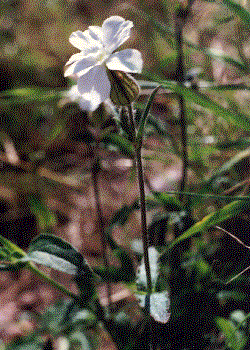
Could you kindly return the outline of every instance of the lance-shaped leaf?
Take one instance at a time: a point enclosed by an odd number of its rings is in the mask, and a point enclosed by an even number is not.
[[[218,51],[207,49],[203,47],[201,47],[196,44],[186,40],[185,43],[189,49],[202,52],[204,54],[211,58],[233,66],[238,69],[242,71],[243,73],[247,73],[249,70],[247,66],[242,62],[236,59],[231,57],[220,51]]]
[[[177,244],[186,239],[191,237],[197,233],[202,232],[202,231],[220,223],[234,216],[236,216],[245,209],[249,207],[249,201],[235,201],[209,215],[204,217],[203,219],[192,226],[186,231],[176,239],[162,252],[161,257],[162,257],[171,249]]]
[[[7,90],[3,92],[0,93],[0,103],[22,103],[20,104],[31,103],[35,101],[46,102],[47,102],[59,99],[63,96],[62,91],[57,90],[48,88],[34,87],[30,87],[20,88]]]
[[[250,130],[250,116],[245,115],[241,113],[236,113],[233,111],[225,108],[213,101],[208,97],[201,93],[175,83],[170,81],[159,81],[160,84],[171,90],[186,99],[188,102],[196,104],[212,111],[217,117],[219,116],[231,123],[245,130]]]
[[[237,350],[242,350],[245,346],[247,342],[247,338],[243,332],[237,329],[233,322],[224,318],[220,317],[219,316],[216,320],[217,327],[222,331],[225,337],[226,341],[227,344],[230,349]]]
[[[210,191],[217,179],[221,178],[225,173],[230,171],[232,169],[240,162],[245,158],[248,158],[250,155],[250,147],[248,147],[248,148],[238,153],[222,165],[217,173],[214,174],[208,181],[203,184],[199,191],[200,196],[201,195],[209,191]],[[195,198],[191,199],[193,205],[198,203],[199,202],[199,198],[197,197],[193,197]],[[226,196],[224,196],[224,199],[226,199]],[[215,197],[217,195],[214,195],[214,199]],[[246,196],[243,197],[246,198]],[[211,197],[213,196],[212,194]]]
[[[41,198],[40,198],[33,195],[29,197],[30,211],[36,216],[38,225],[41,230],[49,229],[51,227],[55,226],[57,222],[56,216],[55,216],[43,202]]]
[[[24,251],[12,242],[6,238],[1,235],[0,236],[0,245],[2,245],[4,249],[4,252],[9,254],[11,255],[15,254],[19,254],[19,256],[24,256],[26,255],[25,251]]]
[[[142,144],[143,137],[145,125],[146,125],[147,119],[149,115],[149,111],[154,98],[157,92],[161,86],[157,86],[153,91],[148,101],[143,114],[140,120],[139,126],[136,138],[137,144],[138,147],[140,148]]]
[[[239,4],[232,0],[222,0],[222,4],[229,8],[233,13],[237,15],[248,28],[250,28],[250,13],[246,10]],[[214,0],[206,0],[209,2],[214,2]]]
[[[90,273],[90,268],[80,253],[67,242],[60,238],[53,235],[43,234],[38,236],[32,241],[27,255],[22,261],[32,261],[36,263],[41,264],[54,269],[71,274],[76,274],[79,270]]]
[[[108,134],[110,135],[105,135],[102,140],[105,144],[109,144],[117,146],[120,149],[121,153],[132,159],[134,158],[134,148],[131,142],[124,137],[124,136],[116,134]]]

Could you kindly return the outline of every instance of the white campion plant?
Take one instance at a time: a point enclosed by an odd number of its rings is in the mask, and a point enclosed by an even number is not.
[[[70,43],[82,52],[72,55],[66,64],[65,77],[73,75],[77,76],[77,88],[83,99],[86,100],[86,105],[89,111],[94,111],[100,104],[110,97],[111,87],[108,71],[118,71],[128,73],[141,73],[143,63],[141,54],[138,50],[132,49],[125,49],[117,52],[113,52],[126,41],[130,36],[130,31],[133,26],[132,22],[119,16],[112,16],[103,22],[102,27],[98,26],[91,26],[83,32],[79,31],[73,32],[69,38]]]

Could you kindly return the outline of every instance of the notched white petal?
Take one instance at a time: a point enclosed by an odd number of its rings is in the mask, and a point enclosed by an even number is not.
[[[102,28],[98,26],[90,26],[89,28],[89,32],[90,36],[94,39],[93,40],[102,42],[103,40],[103,35]]]
[[[126,49],[115,53],[110,56],[106,63],[107,67],[112,70],[118,70],[126,72],[137,73],[141,73],[143,64],[143,60],[142,59],[141,54],[138,50],[132,49]]]
[[[70,76],[74,74],[84,75],[85,74],[95,65],[95,62],[93,60],[89,60],[83,59],[83,60],[75,62],[68,67],[64,73],[64,75],[65,77]]]
[[[83,32],[81,31],[77,31],[72,33],[69,38],[69,42],[75,47],[82,51],[86,54],[94,50],[101,49],[102,45],[99,40],[95,40],[96,36],[88,29]]]
[[[107,51],[112,52],[118,48],[121,45],[128,39],[130,35],[130,31],[133,26],[133,22],[129,21],[127,21],[123,18],[119,16],[112,16],[103,22],[102,28],[103,30],[103,40],[105,47]]]

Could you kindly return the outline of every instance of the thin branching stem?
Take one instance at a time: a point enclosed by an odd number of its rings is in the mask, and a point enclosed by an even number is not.
[[[145,193],[144,182],[142,162],[141,149],[140,145],[135,144],[137,168],[138,179],[140,195],[141,215],[142,237],[145,266],[147,282],[147,290],[149,294],[152,292],[152,283],[151,279],[149,259],[148,248],[148,235],[146,215],[146,204]],[[132,108],[129,104],[128,109],[129,115],[132,132],[134,136],[134,141],[136,138],[136,132]]]

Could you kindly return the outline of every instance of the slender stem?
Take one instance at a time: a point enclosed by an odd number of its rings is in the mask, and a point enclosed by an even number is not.
[[[177,55],[176,78],[178,83],[182,85],[185,80],[184,58],[183,51],[183,28],[185,24],[187,14],[186,9],[178,8],[175,15],[175,32]],[[178,97],[179,101],[180,117],[181,137],[182,143],[182,161],[183,163],[181,180],[180,185],[180,192],[184,192],[187,179],[188,160],[187,143],[187,127],[185,113],[185,102],[182,96],[180,94]],[[180,201],[184,201],[184,195],[181,193],[179,197]]]
[[[146,216],[146,208],[145,191],[144,184],[143,171],[141,153],[141,149],[140,145],[139,147],[135,144],[136,157],[137,165],[137,170],[139,186],[140,194],[141,214],[142,236],[144,256],[146,274],[147,282],[147,292],[150,294],[152,291],[152,283],[151,279],[149,259],[148,248],[148,234]],[[128,106],[128,107],[130,122],[132,130],[134,137],[134,141],[136,137],[135,125],[134,122],[133,113],[131,105]]]
[[[62,285],[54,280],[52,279],[41,271],[32,263],[28,263],[26,266],[26,267],[49,284],[66,295],[76,300],[78,300],[78,296],[71,292]]]
[[[94,195],[97,214],[98,228],[99,231],[101,235],[102,252],[105,269],[107,272],[109,269],[109,264],[107,254],[107,240],[105,235],[104,226],[104,220],[101,207],[100,195],[99,191],[98,182],[98,177],[100,169],[98,154],[98,145],[96,151],[95,149],[95,153],[94,162],[91,170],[92,172],[92,179],[94,191]],[[108,314],[109,314],[111,302],[111,287],[108,281],[107,283],[107,296],[108,302],[107,306]]]

